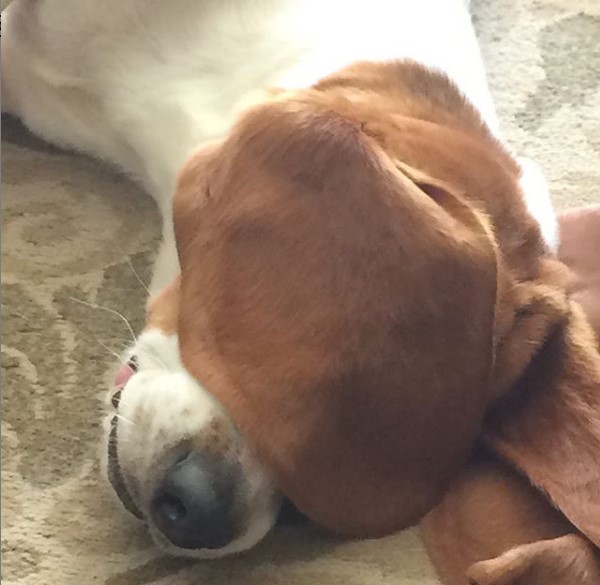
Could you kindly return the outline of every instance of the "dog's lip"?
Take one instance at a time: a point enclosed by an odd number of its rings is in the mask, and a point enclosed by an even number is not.
[[[127,485],[120,466],[118,458],[117,443],[117,436],[118,416],[116,415],[111,418],[111,425],[108,443],[108,459],[107,472],[108,478],[116,494],[126,510],[139,519],[143,520],[144,516],[134,500]]]

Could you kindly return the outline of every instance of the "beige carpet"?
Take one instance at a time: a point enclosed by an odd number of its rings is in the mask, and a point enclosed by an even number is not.
[[[2,157],[2,391],[2,579],[8,585],[214,585],[360,585],[429,585],[437,583],[421,547],[417,530],[377,541],[344,543],[331,541],[308,530],[278,530],[261,546],[246,556],[217,562],[193,563],[162,557],[141,527],[119,514],[98,476],[99,395],[115,360],[111,354],[128,341],[129,332],[117,315],[79,303],[93,303],[123,312],[136,330],[140,327],[142,290],[129,263],[146,279],[158,232],[158,218],[148,200],[132,184],[92,161],[59,152],[32,139],[11,122],[4,129]],[[600,6],[599,0],[472,0],[498,107],[509,137],[520,152],[539,159],[549,177],[559,208],[600,200]]]

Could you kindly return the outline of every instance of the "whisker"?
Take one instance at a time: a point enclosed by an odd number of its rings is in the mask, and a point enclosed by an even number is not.
[[[69,297],[69,299],[75,302],[93,309],[97,309],[105,311],[116,316],[120,318],[127,327],[134,343],[138,340],[130,323],[124,315],[113,309],[92,303],[73,297]]]
[[[137,280],[147,293],[150,296],[150,292],[149,288],[140,276],[139,274],[133,265],[129,257],[126,257],[126,260],[134,275]]]
[[[156,352],[153,347],[151,353],[150,351],[148,357],[152,360],[157,367],[157,369],[163,369],[167,371],[171,370],[170,369],[166,362],[163,359],[160,355],[156,353]]]
[[[120,420],[132,426],[136,426],[134,422],[128,419],[122,415],[118,413],[115,413],[114,416],[115,416]]]
[[[132,347],[131,341],[122,339],[123,338],[112,338],[111,336],[111,340],[118,344],[118,345],[126,348],[131,349]]]
[[[169,367],[167,365],[163,360],[163,359],[158,356],[153,354],[152,357],[158,367],[158,369],[162,369],[166,371],[169,371]]]
[[[121,396],[119,400],[119,408],[120,406],[124,406],[126,407],[131,405],[131,403],[123,399],[123,394],[121,394]]]
[[[141,277],[133,265],[128,255],[119,243],[116,244],[119,249],[121,253],[125,258],[127,263],[132,271],[136,279],[145,290],[149,296],[150,295],[150,291],[148,286]]]
[[[111,349],[108,345],[103,342],[99,340],[95,341],[105,349],[118,360],[122,362],[124,359],[122,355],[120,355],[115,351]]]

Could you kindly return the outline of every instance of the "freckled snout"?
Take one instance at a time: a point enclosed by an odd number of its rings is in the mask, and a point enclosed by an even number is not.
[[[171,554],[206,559],[220,557],[250,549],[267,534],[274,525],[281,503],[281,497],[269,474],[247,444],[224,409],[211,393],[186,371],[180,359],[178,337],[148,326],[140,335],[135,344],[127,353],[113,380],[106,403],[108,411],[105,421],[104,450],[107,476],[123,506],[130,512],[147,523],[150,533],[160,547]]]
[[[241,473],[237,463],[222,458],[218,459],[206,454],[193,452],[178,461],[169,468],[157,490],[151,505],[151,515],[156,528],[174,545],[183,549],[219,549],[225,547],[235,538],[237,530],[234,517],[236,494],[236,490],[241,481]]]

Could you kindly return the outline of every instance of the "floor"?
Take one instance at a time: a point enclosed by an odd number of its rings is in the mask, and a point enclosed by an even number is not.
[[[158,216],[140,190],[98,163],[53,149],[34,139],[10,119],[3,127],[2,160],[2,579],[8,585],[193,585],[313,585],[432,585],[437,583],[416,529],[378,541],[334,542],[308,529],[278,529],[264,544],[245,556],[218,562],[195,563],[162,557],[142,528],[120,515],[98,473],[100,395],[114,366],[114,355],[129,341],[130,331],[114,310],[125,316],[136,331],[142,323],[138,298],[143,294],[136,273],[146,281],[158,234]],[[560,209],[600,199],[600,1],[590,0],[473,0],[475,18],[499,111],[508,138],[518,152],[538,159],[550,180],[556,204]]]

